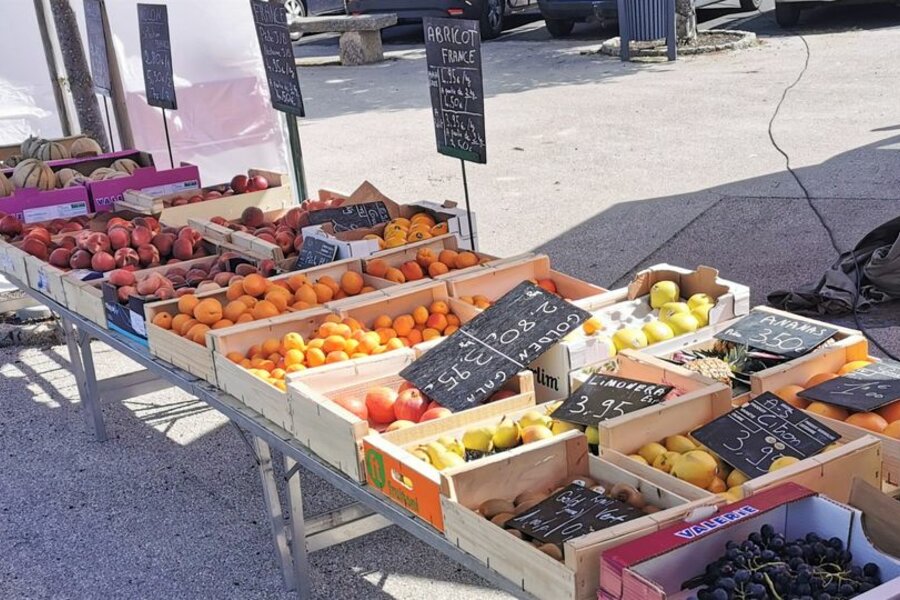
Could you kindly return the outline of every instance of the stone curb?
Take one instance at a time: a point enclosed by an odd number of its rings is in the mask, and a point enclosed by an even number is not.
[[[729,42],[714,44],[683,47],[678,48],[679,55],[695,55],[730,50],[737,50],[746,48],[755,44],[757,40],[756,34],[752,32],[736,30],[707,30],[698,32],[698,39],[701,40],[710,34],[721,35],[733,35],[736,39]],[[666,48],[662,46],[653,48],[639,47],[632,49],[631,58],[649,58],[666,57]],[[618,56],[620,52],[620,38],[616,37],[605,41],[598,50],[590,53],[600,53],[613,56]]]

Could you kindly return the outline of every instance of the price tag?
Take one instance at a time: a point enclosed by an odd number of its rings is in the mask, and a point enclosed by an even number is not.
[[[740,344],[792,358],[802,356],[819,346],[837,333],[837,329],[823,325],[763,311],[753,311],[748,315],[716,334],[715,338]]]
[[[589,313],[527,281],[519,284],[495,303],[403,370],[399,375],[414,384],[425,394],[451,410],[462,410],[477,404],[499,389],[508,378],[522,370],[590,317]]]
[[[798,395],[809,400],[819,401],[844,407],[856,412],[870,412],[894,402],[900,400],[900,362],[885,360],[870,365],[802,391]]]
[[[304,117],[305,113],[289,29],[287,23],[286,9],[281,2],[269,2],[261,0],[251,0],[250,4],[269,88],[271,105],[277,110],[299,117]]]
[[[111,97],[111,85],[106,40],[103,24],[103,0],[84,0],[84,9],[92,79],[95,92]]]
[[[506,527],[516,529],[529,536],[546,543],[560,544],[568,540],[645,516],[643,511],[609,496],[594,491],[572,483],[561,491],[505,523]]]
[[[331,222],[335,232],[343,232],[372,227],[391,220],[391,214],[383,201],[364,203],[341,207],[316,210],[309,213],[309,220],[311,225],[317,225]]]
[[[305,236],[296,265],[296,269],[304,269],[331,263],[336,259],[338,252],[338,248],[332,244],[319,238]]]
[[[172,60],[167,11],[167,6],[152,4],[137,4],[142,64],[147,101],[149,105],[173,110],[178,109],[174,83]]]
[[[550,415],[555,419],[595,427],[599,422],[618,417],[660,403],[673,388],[672,386],[643,382],[595,372]]]
[[[439,153],[477,163],[486,163],[486,144],[480,30],[478,21],[424,17],[423,21],[428,77],[437,147]]]
[[[772,393],[764,393],[746,404],[691,432],[693,437],[732,466],[740,470],[751,478],[767,473],[773,462],[782,457],[794,457],[802,460],[816,454],[833,442],[839,440],[840,436],[811,417],[781,400]]]

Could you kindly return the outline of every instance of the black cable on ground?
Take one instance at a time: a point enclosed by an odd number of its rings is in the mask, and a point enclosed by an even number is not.
[[[788,94],[801,80],[805,74],[809,65],[811,54],[807,40],[802,34],[794,33],[803,43],[805,50],[805,58],[803,67],[795,80],[785,88],[768,125],[768,134],[771,144],[785,159],[786,168],[802,191],[809,207],[815,215],[828,236],[831,244],[839,256],[843,254],[832,229],[827,223],[824,217],[815,205],[809,192],[798,175],[793,169],[790,162],[790,156],[778,144],[773,133],[773,125]],[[853,304],[853,317],[857,328],[884,354],[895,361],[900,361],[896,356],[889,351],[870,334],[860,321],[857,306],[861,291],[861,285],[862,275],[860,266],[856,259],[855,251],[851,249],[851,254],[855,266],[854,273],[856,292]],[[762,16],[766,14],[758,10]]]

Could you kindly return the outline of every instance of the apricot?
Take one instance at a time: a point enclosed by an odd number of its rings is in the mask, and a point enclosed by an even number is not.
[[[446,315],[448,326],[454,326],[458,327],[461,325],[461,321],[457,315],[450,313]]]
[[[281,344],[281,348],[286,351],[294,350],[298,350],[302,351],[305,350],[306,345],[302,335],[296,332],[291,332],[282,337]]]
[[[287,279],[287,283],[293,292],[296,292],[301,286],[310,284],[308,278],[303,274],[295,274]]]
[[[424,278],[424,274],[421,266],[416,261],[407,261],[401,265],[400,270],[407,281],[416,281]]]
[[[435,329],[429,328],[425,328],[422,333],[423,341],[428,341],[437,338],[441,337],[441,333]]]
[[[428,318],[430,313],[428,308],[424,306],[417,306],[413,311],[412,315],[414,320],[417,325],[424,325]]]
[[[211,325],[223,318],[223,310],[221,304],[218,300],[211,298],[207,298],[199,302],[194,308],[193,312],[194,318],[204,325]]]
[[[405,347],[403,341],[396,337],[392,337],[387,341],[386,346],[388,350],[394,350],[399,349]]]
[[[256,297],[262,296],[267,291],[268,283],[264,277],[256,273],[252,273],[245,276],[241,283],[245,293],[251,296]]]
[[[432,263],[438,262],[438,258],[434,251],[430,248],[422,248],[417,251],[416,257],[416,261],[423,269],[427,269]]]
[[[387,269],[387,271],[383,277],[389,281],[397,283],[406,283],[406,278],[403,272],[399,269],[391,267]]]
[[[362,275],[354,271],[347,271],[341,276],[340,287],[347,295],[353,296],[359,294],[364,286],[364,281]]]
[[[392,326],[395,331],[396,331],[398,336],[408,336],[415,326],[415,322],[411,314],[404,314],[394,318]]]
[[[325,363],[330,364],[349,360],[348,354],[342,350],[338,350],[330,352],[326,355]]]
[[[240,315],[234,324],[240,324],[254,321],[254,317],[250,311],[247,311]]]
[[[861,412],[852,414],[844,420],[846,423],[878,433],[882,432],[888,427],[888,423],[883,417],[876,413],[870,412]]]
[[[293,298],[297,301],[301,301],[313,306],[318,304],[318,298],[313,286],[307,283],[300,286],[296,291]]]
[[[340,286],[331,276],[326,275],[318,278],[317,284],[321,284],[325,285],[331,289],[333,294],[335,294],[341,289]]]
[[[179,298],[177,305],[180,313],[188,315],[193,315],[194,309],[200,301],[194,294],[187,294]]]
[[[431,228],[430,233],[434,236],[446,235],[449,231],[449,227],[447,222],[437,224]]]
[[[258,299],[252,296],[246,294],[239,297],[238,300],[246,305],[247,307],[252,309],[258,302]]]
[[[454,325],[448,325],[444,330],[443,332],[442,332],[444,336],[448,336],[450,335],[459,329],[459,327]]]
[[[179,313],[172,318],[171,325],[170,329],[180,335],[181,330],[184,324],[193,318],[190,314]]]
[[[443,315],[448,315],[450,311],[447,303],[443,301],[434,301],[429,308],[429,313],[435,313]]]
[[[367,261],[365,271],[369,274],[375,277],[384,278],[389,267],[386,261],[382,259],[373,259],[368,261]]]
[[[321,304],[332,300],[334,295],[334,290],[329,286],[323,283],[317,282],[314,286],[314,290],[316,297],[317,303]]]
[[[290,349],[285,352],[284,359],[285,365],[288,366],[296,364],[303,364],[305,360],[305,355],[303,350],[299,349]]]
[[[455,268],[456,260],[458,255],[457,251],[446,249],[440,252],[438,256],[438,260],[448,266],[448,268]]]
[[[887,422],[892,424],[896,421],[900,421],[900,401],[896,401],[878,409],[875,411],[884,418]]]
[[[844,408],[832,405],[822,402],[813,402],[808,405],[806,410],[815,414],[842,421],[846,420],[848,416],[848,411]]]
[[[184,337],[186,337],[186,335],[193,326],[200,322],[193,318],[189,318],[188,320],[184,321],[179,330],[179,334]]]
[[[889,437],[900,440],[900,420],[897,420],[890,423],[881,433]]]
[[[329,335],[325,340],[322,349],[326,354],[333,352],[337,350],[343,350],[345,345],[346,338],[339,335]]]
[[[441,313],[432,313],[426,322],[426,327],[442,332],[445,330],[448,325],[448,323],[445,315]]]
[[[847,363],[838,370],[838,375],[844,375],[872,364],[872,362],[867,360],[855,360]]]
[[[281,341],[276,338],[268,338],[261,344],[260,348],[261,354],[268,356],[274,354],[279,353],[281,346]]]
[[[472,252],[465,251],[458,254],[454,262],[456,269],[463,269],[477,265],[479,261],[477,255]]]
[[[423,340],[422,332],[416,329],[412,329],[405,337],[409,340],[410,345],[416,345],[422,342]]]
[[[537,281],[537,285],[545,290],[550,293],[557,294],[557,287],[554,281],[551,279],[544,278],[546,279],[540,279]]]
[[[286,311],[289,304],[293,301],[293,297],[288,291],[273,287],[265,296],[265,300],[275,305],[279,313],[280,314]]]
[[[254,305],[251,309],[251,312],[254,320],[258,320],[278,316],[280,312],[277,306],[270,301],[266,300],[261,300]]]
[[[351,332],[361,331],[362,327],[361,323],[355,319],[351,317],[347,317],[342,319],[341,323],[346,325],[350,328]]]
[[[308,367],[316,367],[325,364],[326,356],[322,350],[318,348],[311,348],[306,351],[306,363]]]
[[[233,351],[226,354],[226,358],[232,362],[236,364],[241,364],[246,358],[239,352]]]
[[[205,334],[211,329],[208,325],[201,323],[197,323],[190,328],[186,333],[184,337],[202,345],[205,345]]]
[[[381,336],[376,332],[365,332],[359,341],[359,345],[358,350],[366,353],[370,353],[381,344]]]
[[[428,271],[428,275],[433,278],[443,275],[449,272],[449,267],[443,263],[439,261],[435,261],[427,267]]]
[[[336,323],[332,329],[334,335],[340,336],[345,339],[349,339],[352,335],[352,331],[348,324],[340,323]]]
[[[173,318],[171,314],[165,312],[161,312],[152,319],[152,323],[157,326],[167,330],[171,329],[173,320]]]
[[[223,317],[235,323],[241,315],[247,312],[248,308],[244,303],[238,300],[232,300],[223,308]]]
[[[396,331],[392,328],[387,327],[376,329],[376,332],[379,336],[379,340],[381,344],[386,344],[388,340],[397,336]]]

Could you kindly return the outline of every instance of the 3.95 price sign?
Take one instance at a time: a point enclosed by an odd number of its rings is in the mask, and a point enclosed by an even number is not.
[[[413,383],[425,394],[452,410],[462,410],[477,404],[502,387],[503,383],[517,372],[528,368],[529,364],[589,318],[591,314],[528,282],[523,282],[502,297],[497,302],[401,372],[400,376]]]

